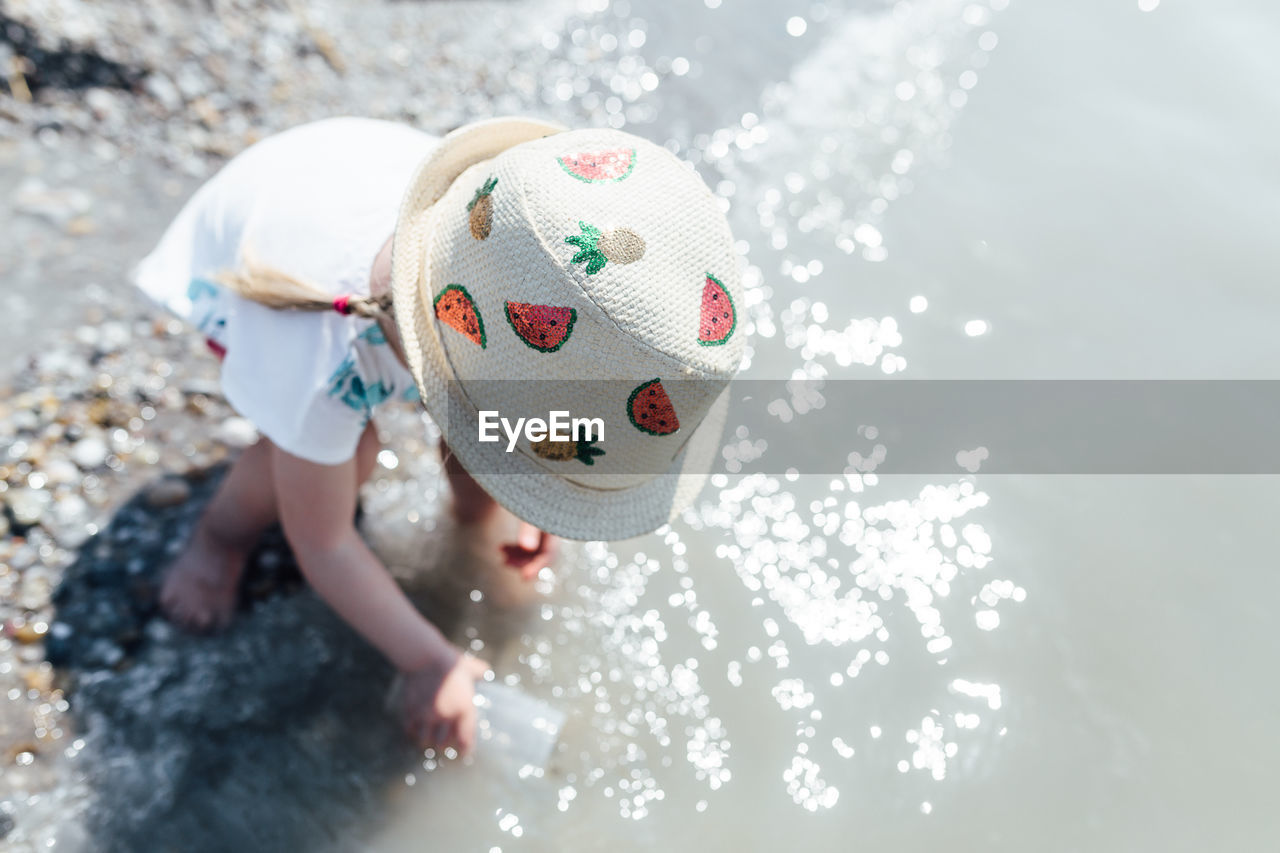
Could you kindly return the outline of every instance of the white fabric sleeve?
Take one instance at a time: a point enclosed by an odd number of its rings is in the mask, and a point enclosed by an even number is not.
[[[251,214],[251,203],[242,193],[232,192],[224,173],[220,173],[207,182],[191,197],[168,227],[155,248],[132,269],[131,277],[135,284],[153,300],[183,318],[191,318],[192,302],[189,291],[193,280],[201,279],[212,281],[219,272],[235,267],[238,259],[238,248],[245,224]]]
[[[350,329],[343,314],[277,311],[235,296],[228,326],[227,353],[222,366],[222,389],[232,408],[255,424],[263,435],[288,453],[319,464],[339,464],[352,458],[370,413],[363,394],[364,380],[349,341]]]

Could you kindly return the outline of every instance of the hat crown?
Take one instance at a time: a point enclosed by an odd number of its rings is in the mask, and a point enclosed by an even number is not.
[[[713,195],[692,168],[658,145],[623,131],[604,129],[565,131],[525,120],[493,120],[452,133],[417,173],[398,219],[393,273],[398,318],[423,399],[470,473],[521,516],[566,535],[595,538],[607,531],[629,535],[651,529],[696,493],[696,476],[713,452],[720,431],[724,387],[741,362],[744,336],[738,258],[720,200]],[[509,420],[545,418],[555,410],[604,422],[604,436],[597,441],[546,442],[519,437],[513,451],[479,440],[477,429],[488,411]],[[568,515],[517,485],[524,482],[575,507]],[[611,514],[626,507],[639,514],[615,519]]]
[[[612,128],[559,133],[515,147],[462,173],[443,201],[445,211],[462,200],[488,199],[489,235],[478,239],[470,226],[476,207],[467,210],[467,223],[444,223],[444,228],[465,226],[473,239],[455,243],[472,265],[499,280],[508,300],[599,311],[618,332],[680,366],[683,375],[732,375],[741,359],[741,334],[732,334],[712,346],[700,337],[701,305],[709,277],[717,281],[737,308],[741,289],[731,234],[719,201],[689,166],[655,143]],[[563,371],[547,359],[525,365],[534,378],[545,368],[549,378],[560,378]],[[489,268],[492,259],[507,266],[506,274]],[[581,378],[605,378],[597,369]]]
[[[494,159],[491,169],[482,164],[468,176],[472,182],[497,180],[493,193],[494,228],[525,233],[528,245],[541,246],[548,275],[538,277],[538,298],[586,299],[625,336],[683,366],[682,375],[730,376],[736,369],[742,354],[742,334],[731,334],[713,345],[700,338],[703,297],[709,277],[723,287],[735,307],[741,301],[737,257],[721,205],[692,168],[664,148],[635,135],[612,129],[586,129],[557,134],[513,148]]]

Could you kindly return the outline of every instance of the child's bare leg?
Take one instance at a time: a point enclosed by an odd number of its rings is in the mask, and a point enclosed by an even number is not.
[[[224,625],[230,619],[239,582],[247,556],[262,534],[277,518],[271,471],[271,443],[264,438],[245,450],[233,465],[204,511],[188,544],[169,570],[161,590],[160,601],[162,609],[171,620],[190,629],[203,630]]]
[[[234,608],[239,581],[249,554],[267,528],[278,521],[276,497],[271,471],[271,443],[265,437],[244,452],[229,471],[203,514],[189,544],[170,569],[163,585],[160,598],[163,610],[173,621],[197,631],[222,626],[229,621]],[[363,482],[373,470],[380,445],[371,423],[362,435],[356,453],[359,482]]]
[[[377,455],[382,448],[372,421],[369,422],[361,436],[356,453],[356,461],[357,483],[362,484],[368,480],[376,464]]]
[[[497,507],[496,501],[471,477],[457,460],[445,442],[441,439],[440,450],[446,475],[454,496],[453,511],[455,517],[461,524],[472,524],[489,516]]]

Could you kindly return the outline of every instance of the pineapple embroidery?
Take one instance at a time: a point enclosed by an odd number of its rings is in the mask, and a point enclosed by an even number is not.
[[[570,260],[570,264],[585,263],[585,274],[592,275],[600,271],[610,261],[620,264],[631,264],[643,257],[646,248],[645,241],[634,231],[626,227],[615,228],[605,232],[580,220],[579,224],[582,234],[567,237],[565,242],[577,247],[578,251]]]
[[[490,234],[492,225],[492,204],[491,195],[499,180],[495,177],[490,177],[482,186],[477,189],[475,195],[466,208],[469,213],[469,226],[471,235],[476,239],[481,240],[487,239]]]
[[[594,457],[604,455],[605,451],[595,446],[597,440],[589,439],[578,441],[552,441],[548,437],[532,443],[532,448],[537,455],[543,458],[554,461],[565,461],[576,459],[586,465],[595,465]]]

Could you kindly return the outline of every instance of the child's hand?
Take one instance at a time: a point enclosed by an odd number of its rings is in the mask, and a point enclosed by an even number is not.
[[[519,570],[522,578],[528,581],[536,576],[540,569],[550,564],[558,548],[558,539],[526,522],[521,522],[516,543],[501,545],[505,564]]]
[[[469,754],[474,746],[477,720],[477,713],[474,701],[474,682],[490,669],[487,663],[468,654],[460,654],[451,668],[445,671],[433,664],[416,671],[404,673],[404,696],[403,713],[406,732],[422,747],[432,747],[439,751],[453,745],[463,756]]]

